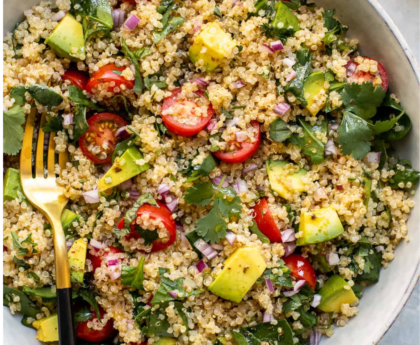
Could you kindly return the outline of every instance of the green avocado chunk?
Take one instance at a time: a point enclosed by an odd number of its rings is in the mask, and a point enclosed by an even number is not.
[[[325,76],[320,70],[311,74],[307,78],[304,83],[304,95],[307,102],[308,103],[306,107],[313,116],[317,115],[317,114],[324,106],[326,102],[327,97],[326,96],[327,91],[324,85],[325,83]]]
[[[64,210],[61,217],[61,221],[63,228],[63,230],[67,230],[71,227],[73,222],[77,221],[80,217],[80,216],[73,212],[68,209],[64,209]]]
[[[75,19],[71,14],[67,14],[59,23],[49,37],[45,41],[58,56],[72,60],[85,60],[85,50],[84,45],[85,43],[82,24]]]
[[[135,163],[139,160],[143,158],[142,154],[140,152],[135,146],[129,148],[123,153],[121,157],[117,157],[114,162],[112,166],[108,171],[98,182],[98,190],[103,191],[116,186],[147,170],[151,167],[148,163],[141,165]]]
[[[19,196],[24,198],[23,190],[22,189],[20,179],[20,175],[19,170],[12,168],[8,168],[4,178],[4,184],[3,197],[4,201],[9,201],[17,199]]]
[[[71,282],[78,283],[82,284],[83,282],[85,270],[85,266],[87,250],[87,243],[81,238],[74,242],[68,253],[68,257],[71,273]]]
[[[176,343],[176,339],[172,338],[165,337],[161,337],[158,341],[153,343],[155,345],[175,345]]]
[[[319,292],[321,296],[321,302],[317,308],[325,312],[340,312],[342,304],[351,304],[358,300],[350,286],[344,279],[337,275],[333,275],[326,281],[324,285]]]
[[[32,326],[38,330],[36,338],[42,342],[55,342],[59,340],[58,331],[58,321],[57,314],[54,314],[47,317],[33,322]]]
[[[266,264],[258,248],[244,247],[235,251],[224,263],[224,267],[209,288],[211,292],[220,297],[231,301],[239,303],[248,291],[262,274],[266,268]]]
[[[310,212],[301,212],[299,230],[303,235],[297,239],[297,245],[300,246],[324,242],[332,239],[340,235],[344,232],[344,229],[337,213],[334,208],[330,206],[330,207],[323,208]]]

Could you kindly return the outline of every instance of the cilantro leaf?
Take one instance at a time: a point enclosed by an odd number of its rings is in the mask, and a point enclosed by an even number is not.
[[[141,257],[137,266],[138,267],[133,267],[122,265],[121,276],[121,284],[126,286],[130,286],[136,289],[143,289],[143,283],[144,275],[143,268],[145,260],[145,258]]]
[[[253,220],[253,224],[250,228],[250,231],[255,234],[256,234],[259,239],[262,243],[266,243],[270,244],[271,243],[269,239],[260,231],[257,225],[255,220]]]
[[[308,48],[304,47],[299,50],[296,54],[297,62],[293,67],[297,74],[296,78],[291,81],[285,88],[285,92],[291,92],[302,104],[306,106],[308,104],[305,98],[304,93],[304,83],[309,75],[311,68],[312,57],[310,53]]]
[[[348,30],[348,26],[342,25],[340,21],[334,18],[335,10],[327,10],[322,13],[323,19],[324,27],[328,29],[328,32],[324,35],[323,41],[327,49],[327,51],[330,55],[332,52],[332,48],[336,47],[336,48],[340,50],[344,50],[349,49],[354,50],[354,48],[344,45],[343,40],[344,42],[344,37]]]
[[[300,315],[300,317],[299,319],[302,325],[306,328],[311,328],[317,325],[317,316],[314,312],[306,311],[302,307],[297,310]]]
[[[86,120],[86,107],[85,105],[77,104],[75,108],[74,119],[74,123],[73,136],[75,141],[78,141],[81,136],[89,129],[89,126]]]
[[[354,83],[345,85],[343,92],[341,96],[346,111],[352,112],[358,116],[365,120],[372,118],[376,113],[378,108],[382,103],[387,92],[380,86],[375,88],[371,82],[365,82],[361,84]]]
[[[155,240],[159,239],[159,236],[157,231],[151,230],[146,230],[137,225],[135,225],[135,229],[142,239],[144,239],[144,243],[147,247],[147,245],[151,245]]]
[[[270,278],[274,285],[276,285],[280,287],[291,288],[293,287],[293,278],[292,278],[290,269],[287,267],[282,259],[280,259],[276,268],[279,271],[281,271],[281,275],[280,273],[273,273],[273,269],[266,269],[264,272],[264,276],[268,278]]]
[[[394,169],[397,173],[390,179],[389,184],[392,188],[400,188],[398,184],[403,183],[405,186],[409,181],[413,185],[417,184],[420,178],[420,172],[413,170],[410,166],[406,166],[404,170],[399,170],[395,165]]]
[[[373,130],[373,134],[376,135],[386,132],[390,131],[401,118],[404,114],[404,110],[401,114],[393,118],[393,119],[381,121],[381,120],[376,121],[373,125],[370,125],[371,129]]]
[[[91,311],[87,308],[85,307],[79,310],[74,313],[74,321],[77,322],[84,322],[89,321],[92,317],[93,316]]]
[[[289,138],[292,134],[288,126],[282,119],[278,118],[269,124],[269,138],[276,142],[282,142]]]
[[[323,120],[321,125],[317,125],[311,126],[308,122],[304,121],[301,117],[297,117],[298,122],[302,128],[303,138],[298,133],[294,133],[289,139],[290,142],[295,145],[300,147],[305,155],[309,156],[314,164],[319,164],[325,160],[324,155],[325,144],[318,138],[317,134],[319,133],[324,136],[328,135],[327,134],[328,126],[327,121]]]
[[[93,291],[86,288],[83,288],[78,290],[78,295],[90,305],[92,305],[91,306],[95,312],[98,319],[98,320],[102,322],[100,314],[98,302],[96,300],[95,295]]]
[[[214,207],[218,208],[223,217],[227,217],[231,220],[235,218],[239,218],[242,211],[241,200],[237,195],[234,189],[230,188],[223,188],[214,186],[213,188],[219,190],[219,193],[217,193],[216,198],[214,202]]]
[[[26,89],[35,100],[39,103],[49,108],[60,105],[63,101],[63,97],[51,88],[48,87],[43,85],[33,85],[26,87]]]
[[[358,281],[367,281],[371,282],[375,284],[379,281],[380,272],[382,265],[381,263],[382,259],[382,254],[380,253],[374,253],[364,257],[365,263],[364,269],[364,273],[360,275],[355,279]]]
[[[184,310],[186,310],[186,308],[184,308],[182,302],[178,301],[175,301],[174,304],[174,306],[180,316],[183,321],[184,324],[187,329],[187,332],[185,333],[189,334],[188,319],[188,318]]]
[[[215,243],[219,242],[223,238],[225,238],[228,229],[226,222],[220,214],[219,210],[214,206],[211,211],[204,217],[199,219],[196,224],[197,228],[196,230],[199,235],[204,238],[204,240],[208,242]]]
[[[205,206],[209,204],[215,193],[215,191],[211,182],[198,182],[188,189],[183,199],[189,204],[194,204],[198,206]]]
[[[23,268],[25,271],[31,268],[32,267],[23,260],[18,259],[15,255],[13,258],[13,262],[17,265],[18,269]]]
[[[3,149],[5,154],[12,155],[16,155],[21,150],[24,133],[22,125],[25,121],[24,108],[15,103],[8,111],[3,111]]]
[[[369,124],[363,119],[355,115],[350,112],[345,112],[343,119],[337,131],[339,135],[338,142],[344,155],[352,155],[356,159],[360,160],[370,151],[371,145],[370,141],[373,134],[372,130],[369,128]]]
[[[21,307],[20,311],[23,315],[28,316],[35,318],[38,313],[40,313],[40,308],[36,307],[35,303],[30,300],[27,295],[26,295],[20,290],[14,288],[10,288],[3,284],[3,305],[8,306],[12,304],[14,299],[14,296],[18,296],[20,300]]]
[[[199,165],[194,166],[191,171],[186,181],[187,183],[190,182],[194,181],[200,178],[201,177],[208,176],[213,169],[217,166],[217,164],[215,160],[211,154],[209,154],[203,161],[203,163]]]
[[[15,101],[14,105],[17,105],[22,106],[25,104],[26,100],[25,96],[26,90],[27,89],[23,86],[18,86],[10,89],[10,98],[13,98]]]
[[[77,104],[83,105],[95,110],[100,111],[104,111],[104,109],[102,108],[97,104],[92,101],[84,94],[82,90],[77,87],[73,85],[69,85],[68,87],[69,95],[70,100]]]
[[[45,125],[42,129],[44,133],[48,133],[61,131],[63,129],[62,120],[61,116],[59,115],[56,117],[52,117],[52,116],[48,114],[47,116],[47,120]]]

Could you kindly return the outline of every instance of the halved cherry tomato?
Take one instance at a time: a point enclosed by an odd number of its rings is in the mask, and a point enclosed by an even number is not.
[[[266,197],[259,200],[253,209],[255,213],[255,221],[260,231],[272,242],[282,242],[281,235],[280,231],[271,214]]]
[[[109,92],[113,92],[114,88],[121,85],[125,85],[127,89],[132,89],[134,86],[134,81],[128,80],[113,71],[123,71],[127,68],[124,66],[118,67],[114,64],[109,64],[102,67],[96,72],[92,75],[88,82],[86,86],[86,91],[92,93],[92,90],[98,85],[102,83],[107,83],[114,82],[115,84],[113,87],[109,86],[108,89]]]
[[[113,327],[113,323],[112,319],[107,321],[107,322],[102,329],[98,330],[93,329],[88,327],[88,322],[97,319],[96,313],[91,309],[92,313],[92,317],[89,321],[81,322],[77,323],[76,328],[76,337],[86,341],[95,343],[103,341],[113,336],[117,332]],[[102,319],[105,314],[104,310],[99,306],[99,313]]]
[[[314,291],[316,287],[316,275],[314,270],[310,262],[301,255],[297,254],[291,254],[283,259],[286,265],[291,271],[291,275],[297,279],[304,279],[310,286]]]
[[[370,73],[357,70],[358,63],[353,59],[348,62],[346,66],[347,74],[347,78],[352,82],[361,82],[359,81],[368,82],[373,82],[375,76]],[[376,61],[378,65],[378,73],[382,81],[382,87],[385,91],[388,89],[389,81],[388,75],[383,65],[378,61],[374,59],[367,57],[362,58],[365,59]]]
[[[159,207],[154,206],[149,204],[145,204],[140,207],[137,212],[138,217],[148,213],[150,219],[156,220],[160,220],[165,226],[169,234],[169,238],[167,242],[163,242],[159,239],[153,241],[151,251],[152,252],[160,251],[165,249],[174,243],[176,239],[176,225],[171,213],[169,209],[161,202],[157,202]],[[128,240],[132,238],[138,239],[141,237],[135,229],[135,225],[131,223],[131,231],[125,238]],[[119,229],[123,228],[124,224],[124,217],[118,225]]]
[[[75,70],[71,69],[73,70],[67,70],[62,76],[62,80],[66,80],[70,81],[71,84],[83,90],[84,90],[87,84],[89,79],[87,75],[81,71]]]
[[[181,123],[179,115],[183,115],[190,119],[196,118],[195,112],[195,108],[199,106],[200,98],[205,99],[205,95],[203,91],[199,90],[195,92],[197,98],[193,100],[179,100],[178,96],[181,92],[183,88],[177,88],[172,91],[172,95],[166,98],[165,99],[162,106],[162,119],[167,128],[176,134],[182,136],[192,136],[204,129],[214,115],[214,110],[211,104],[209,104],[206,117],[202,117],[194,124]],[[175,114],[170,114],[164,115],[163,113],[171,108],[174,109]]]
[[[123,252],[120,248],[111,246],[105,251],[104,249],[104,253],[102,256],[98,256],[92,255],[89,251],[87,254],[87,259],[89,259],[91,261],[93,269],[93,273],[99,267],[101,267],[102,262],[108,255],[115,254],[123,253]]]
[[[88,119],[87,121],[89,128],[79,139],[79,145],[84,155],[88,158],[95,164],[110,164],[113,152],[117,143],[117,139],[115,135],[116,130],[127,125],[126,121],[116,114],[110,113],[98,113]],[[92,149],[96,146],[100,148],[99,153],[93,153]]]
[[[256,141],[252,142],[246,141],[241,143],[237,142],[233,143],[236,145],[237,149],[233,151],[227,152],[223,151],[219,151],[213,152],[214,156],[223,161],[227,163],[241,163],[245,161],[254,155],[258,149],[261,141],[261,135],[260,126],[257,121],[251,121],[251,125],[258,130],[256,137]]]

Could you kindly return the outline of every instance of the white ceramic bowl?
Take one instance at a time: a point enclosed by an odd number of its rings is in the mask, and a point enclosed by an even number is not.
[[[389,75],[390,89],[397,94],[413,123],[413,128],[409,136],[399,143],[398,151],[400,156],[412,161],[414,167],[419,171],[420,165],[419,153],[420,121],[420,102],[419,89],[420,73],[413,55],[403,37],[390,18],[376,0],[315,0],[316,4],[327,9],[336,9],[338,17],[350,27],[348,35],[359,39],[362,53],[378,60],[384,65]],[[372,287],[367,289],[359,307],[359,315],[351,320],[345,328],[338,328],[332,338],[323,340],[322,345],[372,345],[378,343],[400,312],[408,299],[414,288],[419,276],[420,250],[420,193],[418,192],[415,198],[417,205],[411,215],[409,222],[409,230],[410,242],[401,243],[396,252],[395,258],[388,269],[382,270],[379,283]],[[13,317],[8,310],[4,307],[4,345],[40,345],[35,338],[35,331],[20,325],[21,316]],[[13,29],[15,23],[22,19],[23,12],[41,0],[27,0],[23,1],[9,0],[4,0],[4,27],[5,31]]]

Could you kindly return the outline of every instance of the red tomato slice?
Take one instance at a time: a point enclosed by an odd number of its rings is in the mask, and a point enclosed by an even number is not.
[[[89,128],[79,139],[79,145],[84,155],[88,158],[95,164],[110,164],[115,147],[117,143],[117,139],[115,135],[116,130],[128,124],[118,115],[111,113],[98,113],[88,119],[87,121]],[[98,146],[101,149],[94,153],[92,147]]]
[[[223,161],[227,163],[241,163],[245,161],[254,155],[257,151],[261,142],[261,135],[260,126],[257,121],[251,121],[251,125],[258,130],[256,137],[256,142],[248,142],[236,143],[238,148],[237,150],[229,152],[219,151],[213,152],[214,156]]]
[[[89,79],[87,75],[84,73],[80,71],[76,70],[67,70],[62,76],[62,80],[64,81],[68,80],[73,85],[83,90],[84,90],[87,84]]]
[[[113,320],[108,320],[101,330],[96,330],[87,326],[88,322],[97,319],[96,313],[91,309],[92,313],[92,317],[89,321],[81,322],[77,323],[76,328],[76,337],[86,341],[95,343],[103,341],[113,336],[116,332],[113,327]],[[105,314],[104,310],[99,306],[99,312],[102,320]]]
[[[350,82],[373,82],[375,76],[370,73],[357,70],[358,63],[353,59],[347,63],[346,67],[347,73],[347,77]],[[380,77],[382,81],[382,87],[385,91],[388,89],[389,81],[388,75],[383,65],[378,61],[374,59],[367,57],[362,58],[376,61],[378,65],[378,72]]]
[[[198,105],[200,98],[205,98],[204,92],[200,90],[196,91],[197,98],[193,100],[178,100],[178,96],[181,92],[183,88],[177,88],[172,91],[172,95],[166,98],[163,103],[162,108],[162,119],[167,128],[176,134],[182,136],[191,136],[196,134],[206,127],[206,126],[214,115],[214,110],[211,104],[208,106],[207,117],[201,117],[201,120],[194,124],[187,124],[179,122],[179,113],[190,115],[194,117],[195,112],[194,110]],[[175,108],[176,113],[172,115],[164,115],[163,112],[164,112],[171,108]]]
[[[161,202],[157,202],[159,207],[154,206],[149,204],[145,204],[140,207],[137,212],[137,216],[141,216],[144,214],[149,214],[150,219],[159,220],[164,224],[169,234],[169,240],[166,242],[162,242],[160,239],[153,241],[152,245],[151,252],[154,252],[166,249],[174,243],[176,239],[176,225],[171,213],[169,209]],[[132,238],[139,239],[140,236],[135,229],[134,224],[131,224],[131,231],[125,238],[128,240]],[[124,225],[124,217],[118,225],[118,229],[122,229]]]
[[[111,246],[111,248],[110,246],[106,252],[104,249],[104,254],[101,256],[96,256],[92,255],[89,251],[87,254],[87,259],[89,259],[91,261],[93,269],[93,274],[99,266],[100,268],[102,263],[102,262],[108,255],[115,254],[123,253],[123,252],[120,248]]]
[[[111,87],[107,87],[109,92],[113,92],[114,88],[124,84],[128,89],[132,89],[134,86],[134,81],[128,80],[112,71],[123,71],[127,68],[124,66],[118,67],[114,64],[109,64],[102,67],[96,72],[92,75],[88,82],[86,86],[86,91],[92,93],[92,90],[96,88],[99,84],[109,82],[114,82],[115,86]]]
[[[297,279],[304,279],[310,286],[314,291],[316,287],[316,275],[314,270],[310,262],[301,255],[297,254],[292,254],[283,258],[285,264],[291,271],[291,275]]]
[[[272,242],[282,242],[281,235],[280,231],[271,214],[266,198],[261,198],[257,204],[253,209],[255,212],[255,221],[260,231]]]

